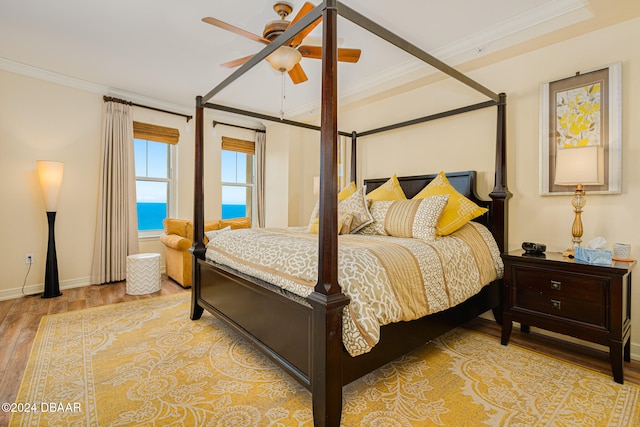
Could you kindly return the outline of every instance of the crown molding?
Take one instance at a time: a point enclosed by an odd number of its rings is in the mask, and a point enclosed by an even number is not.
[[[0,69],[17,74],[61,85],[105,96],[110,96],[124,99],[131,102],[152,107],[189,115],[193,115],[193,107],[187,107],[126,91],[90,82],[17,62],[0,57]]]
[[[441,48],[428,53],[440,60],[448,62],[448,65],[455,66],[478,55],[477,50],[484,47],[513,36],[526,30],[530,30],[537,35],[536,27],[558,19],[565,19],[564,25],[570,24],[593,17],[592,13],[588,10],[586,0],[555,0],[530,11],[516,16],[493,27],[464,38]],[[438,71],[415,58],[411,58],[403,63],[397,64],[391,69],[384,70],[366,79],[361,80],[355,85],[344,91],[341,99],[347,99],[351,102],[356,102],[375,93],[379,93],[391,87],[408,83],[413,80],[430,75]],[[316,115],[321,98],[317,98],[288,112],[288,116],[301,118]],[[503,43],[502,49],[519,41],[515,41]],[[451,62],[453,58],[457,59]]]

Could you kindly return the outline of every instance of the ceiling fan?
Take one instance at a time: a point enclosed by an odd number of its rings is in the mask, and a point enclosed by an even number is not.
[[[304,39],[320,22],[322,18],[319,18],[288,42],[269,55],[266,59],[276,71],[287,72],[295,85],[308,79],[299,63],[302,57],[317,59],[322,59],[322,46],[301,45]],[[265,26],[262,37],[212,17],[205,17],[201,21],[243,36],[255,41],[268,45],[288,28],[307,14],[316,6],[306,1],[291,22],[285,19],[293,10],[293,5],[284,1],[278,1],[272,6],[281,19],[268,22]],[[354,63],[358,61],[361,53],[360,49],[338,48],[338,61]],[[230,68],[239,66],[250,60],[255,55],[250,55],[220,65]]]

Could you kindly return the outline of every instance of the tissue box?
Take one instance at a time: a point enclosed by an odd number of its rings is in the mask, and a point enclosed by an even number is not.
[[[612,265],[612,251],[608,250],[595,249],[585,248],[587,247],[576,246],[574,249],[574,256],[575,260],[583,262],[590,264],[608,266]]]

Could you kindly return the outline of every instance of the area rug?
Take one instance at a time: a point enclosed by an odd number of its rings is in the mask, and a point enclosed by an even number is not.
[[[309,427],[313,425],[310,393],[235,334],[206,312],[198,322],[189,320],[190,293],[163,296],[44,317],[39,328],[16,402],[17,412],[12,413],[10,426],[254,426]],[[503,346],[494,338],[459,328],[345,387],[342,426],[640,426],[639,402],[640,387],[632,384],[618,385],[610,377],[521,348],[515,345]]]

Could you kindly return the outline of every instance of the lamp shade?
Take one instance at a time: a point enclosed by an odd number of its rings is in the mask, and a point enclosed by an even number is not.
[[[45,200],[45,207],[47,212],[55,212],[57,209],[58,201],[63,177],[64,163],[51,161],[37,161],[37,168],[40,182],[43,192]]]
[[[603,150],[601,146],[587,146],[583,147],[575,147],[562,149],[558,149],[556,153],[555,185],[575,185],[579,184],[588,185],[599,185],[604,183],[604,165]]]
[[[301,53],[297,50],[293,48],[286,46],[281,46],[268,56],[266,59],[276,71],[283,72],[287,72],[291,70],[294,66],[298,64],[302,57]]]

